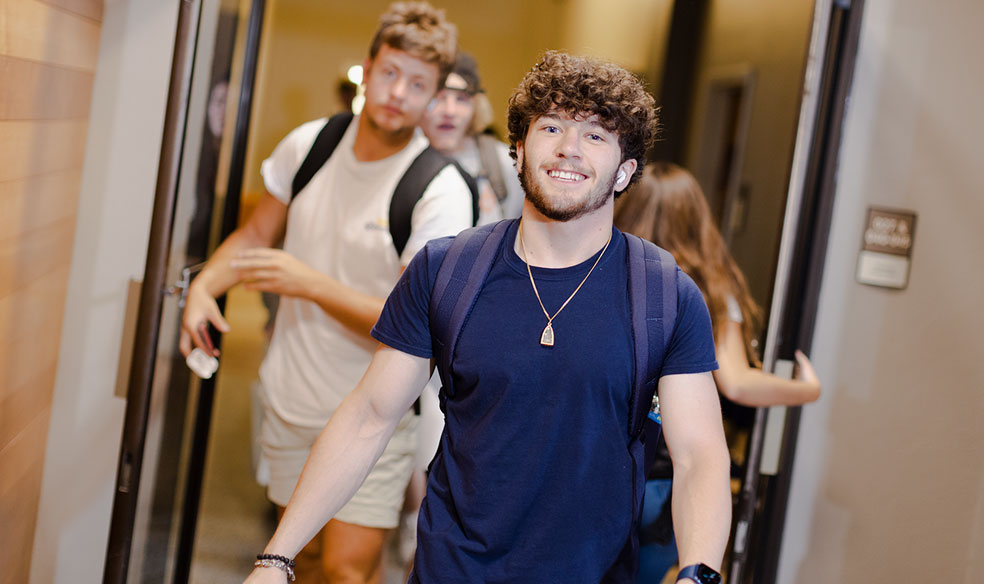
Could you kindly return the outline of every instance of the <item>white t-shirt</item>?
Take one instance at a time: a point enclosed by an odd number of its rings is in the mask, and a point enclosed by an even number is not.
[[[480,192],[486,199],[480,199],[480,209],[478,225],[482,225],[508,218],[518,218],[521,214],[525,196],[518,178],[518,172],[514,162],[509,153],[509,148],[505,143],[495,141],[495,151],[497,160],[500,166],[507,193],[505,200],[499,202],[491,188],[491,184],[485,176],[476,140],[466,140],[464,146],[454,157],[466,172],[477,178]],[[491,198],[490,204],[486,201]]]
[[[327,163],[312,178],[305,188],[290,202],[292,179],[326,120],[307,122],[289,133],[260,167],[267,191],[289,206],[284,249],[310,266],[365,294],[385,298],[395,285],[402,270],[429,239],[455,234],[472,225],[471,197],[466,183],[452,165],[441,171],[429,185],[412,212],[411,233],[401,257],[397,255],[389,229],[389,208],[394,188],[410,164],[428,143],[419,129],[405,149],[380,161],[358,162],[352,152],[359,119],[355,117]],[[323,426],[344,397],[353,389],[369,365],[377,342],[343,327],[313,302],[287,296],[281,298],[272,341],[259,373],[270,405],[283,419],[295,425],[315,427]]]

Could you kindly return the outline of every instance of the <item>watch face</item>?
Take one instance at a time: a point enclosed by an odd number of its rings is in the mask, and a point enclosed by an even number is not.
[[[700,584],[720,584],[722,580],[720,574],[706,565],[701,564],[697,566],[696,574],[697,580]]]

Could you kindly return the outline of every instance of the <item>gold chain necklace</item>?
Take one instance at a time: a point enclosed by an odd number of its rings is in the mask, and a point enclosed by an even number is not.
[[[521,245],[524,255],[524,259],[534,292],[544,314],[547,318],[547,323],[541,335],[540,344],[549,347],[554,345],[555,336],[552,326],[552,322],[568,304],[582,287],[600,261],[611,241],[611,232],[607,242],[589,271],[581,282],[555,313],[552,317],[548,312],[543,304],[537,289],[527,257],[528,257],[523,236],[523,232],[522,219],[518,226]]]

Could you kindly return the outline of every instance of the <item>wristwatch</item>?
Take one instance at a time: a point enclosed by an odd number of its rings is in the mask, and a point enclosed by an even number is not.
[[[722,581],[721,574],[704,564],[701,563],[688,566],[680,570],[677,577],[677,582],[688,578],[700,584],[720,584]]]

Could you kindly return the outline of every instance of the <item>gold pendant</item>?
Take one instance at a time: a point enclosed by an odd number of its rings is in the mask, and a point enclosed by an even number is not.
[[[549,321],[541,335],[540,345],[549,347],[554,345],[554,332],[552,328],[552,323]]]

